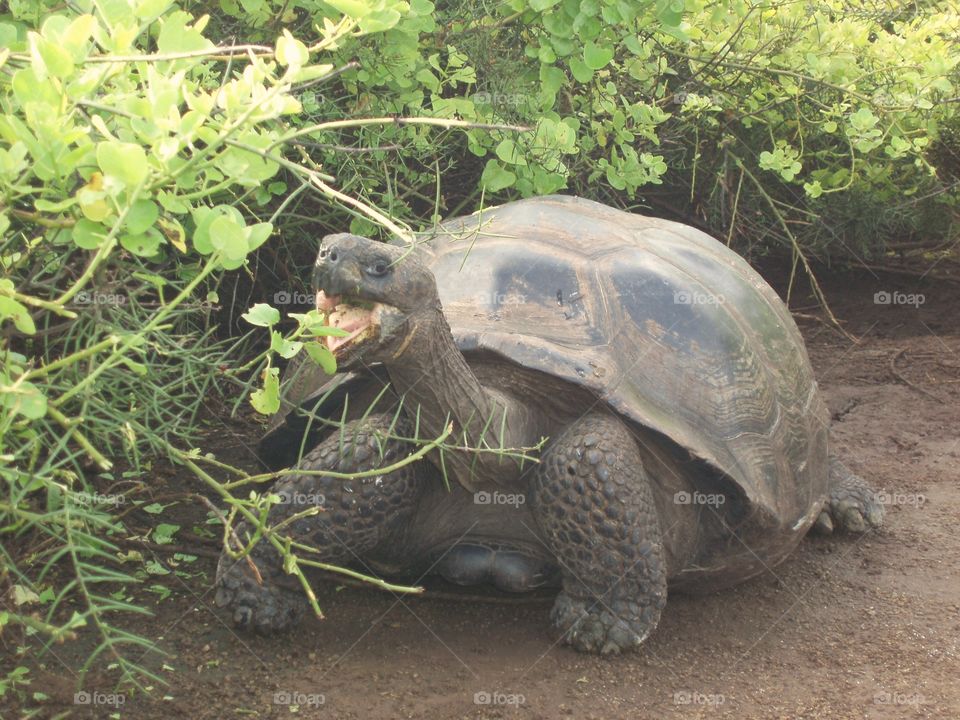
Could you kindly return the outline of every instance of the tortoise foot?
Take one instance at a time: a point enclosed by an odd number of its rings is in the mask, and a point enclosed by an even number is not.
[[[220,558],[215,601],[219,607],[225,607],[232,611],[232,618],[235,626],[247,630],[253,630],[262,634],[270,634],[288,629],[298,623],[303,616],[307,603],[302,592],[270,581],[269,575],[261,571],[263,584],[258,583],[246,560],[235,560],[225,555]]]
[[[831,489],[829,499],[814,526],[814,530],[821,534],[831,534],[835,532],[862,533],[882,526],[884,508],[880,497],[866,481],[851,472],[834,458],[831,462]]]
[[[656,626],[661,610],[654,605],[643,606],[638,602],[624,600],[605,602],[594,599],[579,599],[562,592],[558,597],[551,613],[551,619],[564,641],[579,651],[604,655],[616,654],[633,649],[642,644]]]

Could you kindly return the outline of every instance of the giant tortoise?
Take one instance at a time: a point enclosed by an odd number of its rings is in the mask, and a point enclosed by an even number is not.
[[[827,413],[800,334],[781,299],[740,256],[704,233],[682,224],[621,211],[577,197],[549,196],[514,202],[443,223],[411,244],[380,242],[346,233],[324,237],[314,269],[318,308],[348,335],[324,338],[338,359],[341,374],[326,379],[312,364],[300,366],[261,450],[274,465],[297,463],[301,469],[367,473],[350,481],[320,474],[287,476],[273,488],[283,501],[271,508],[271,523],[318,503],[323,512],[288,523],[286,530],[322,551],[324,560],[397,578],[435,574],[460,585],[485,584],[513,593],[557,586],[551,621],[564,640],[579,650],[608,653],[636,647],[655,629],[669,590],[711,591],[755,576],[781,563],[810,529],[864,531],[881,523],[882,508],[871,489],[831,454]],[[297,623],[306,604],[270,544],[260,543],[251,555],[260,572],[225,555],[218,568],[217,601],[232,609],[235,623],[265,632]],[[440,437],[451,424],[454,432],[420,461],[400,464],[424,440]]]

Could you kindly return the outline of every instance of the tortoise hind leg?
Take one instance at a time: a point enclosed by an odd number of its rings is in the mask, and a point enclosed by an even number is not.
[[[862,533],[881,526],[884,514],[884,508],[878,495],[864,479],[854,474],[838,458],[830,457],[830,497],[812,529],[821,534],[830,534],[836,531]]]
[[[639,646],[656,626],[666,601],[666,571],[658,517],[651,487],[634,439],[621,421],[606,415],[590,414],[575,423],[546,450],[532,482],[532,505],[543,536],[556,557],[563,574],[563,587],[550,616],[565,641],[579,650],[607,654]]]

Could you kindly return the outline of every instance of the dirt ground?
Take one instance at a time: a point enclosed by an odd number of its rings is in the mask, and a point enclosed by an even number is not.
[[[43,691],[49,700],[0,707],[2,717],[19,717],[38,705],[40,718],[65,713],[81,718],[407,718],[747,718],[960,718],[960,535],[954,525],[960,506],[960,285],[861,271],[819,274],[834,312],[861,341],[857,345],[814,319],[799,317],[818,379],[834,417],[833,438],[850,467],[886,492],[886,527],[857,538],[808,538],[788,560],[765,575],[733,589],[708,596],[671,595],[657,631],[636,654],[609,659],[581,655],[556,643],[549,632],[547,602],[503,605],[400,598],[379,592],[325,585],[317,592],[327,620],[308,620],[294,633],[274,639],[235,634],[212,601],[213,558],[200,556],[187,579],[171,574],[150,579],[171,589],[172,595],[137,594],[157,615],[127,622],[169,654],[144,658],[170,683],[150,697],[126,695],[122,705],[110,705],[111,684],[89,677],[90,705],[73,703],[79,648],[60,646],[33,667],[31,692]],[[257,429],[225,424],[217,430],[221,454],[244,454]],[[163,475],[154,490],[158,497],[184,489],[184,478]],[[204,518],[202,507],[183,505],[184,520]]]

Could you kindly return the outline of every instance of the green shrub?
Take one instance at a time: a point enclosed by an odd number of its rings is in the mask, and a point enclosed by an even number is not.
[[[304,114],[428,116],[527,125],[531,131],[520,134],[478,128],[438,137],[411,126],[351,128],[327,143],[359,149],[397,147],[401,153],[371,152],[335,157],[322,146],[312,152],[337,177],[364,177],[362,195],[400,216],[429,220],[437,195],[446,214],[477,208],[483,188],[498,200],[566,190],[622,206],[685,217],[743,249],[762,249],[778,242],[810,251],[845,255],[882,254],[886,240],[915,234],[935,244],[951,236],[958,195],[957,103],[960,51],[956,38],[960,15],[954,4],[932,2],[882,10],[863,2],[741,2],[582,0],[514,0],[508,3],[418,1],[386,32],[367,43],[345,43],[334,52],[340,63],[358,62],[322,92],[304,97]],[[260,25],[325,20],[338,3],[261,1],[251,4]]]
[[[290,196],[287,181],[344,203],[403,232],[380,213],[331,188],[326,173],[291,162],[286,117],[302,111],[293,89],[329,76],[334,66],[315,60],[344,39],[385,28],[399,16],[391,1],[379,12],[358,11],[325,24],[308,46],[285,31],[269,46],[216,47],[203,33],[208,18],[191,16],[166,0],[81,1],[67,6],[16,2],[0,20],[0,259],[0,321],[5,328],[0,345],[0,544],[2,593],[18,598],[18,608],[0,613],[0,628],[13,623],[46,644],[72,637],[79,628],[93,625],[101,639],[88,664],[105,651],[125,681],[135,681],[145,670],[127,658],[124,646],[152,647],[152,642],[118,629],[111,618],[116,611],[145,612],[141,606],[108,593],[109,586],[138,580],[116,564],[114,534],[124,532],[106,487],[143,485],[160,457],[196,468],[196,462],[212,462],[197,452],[198,414],[229,359],[210,319],[220,274],[244,267],[269,237]],[[65,561],[71,570],[68,579],[54,583],[54,570]],[[269,395],[270,361],[263,373],[269,382],[254,400]],[[77,612],[66,612],[68,598],[80,600]]]

